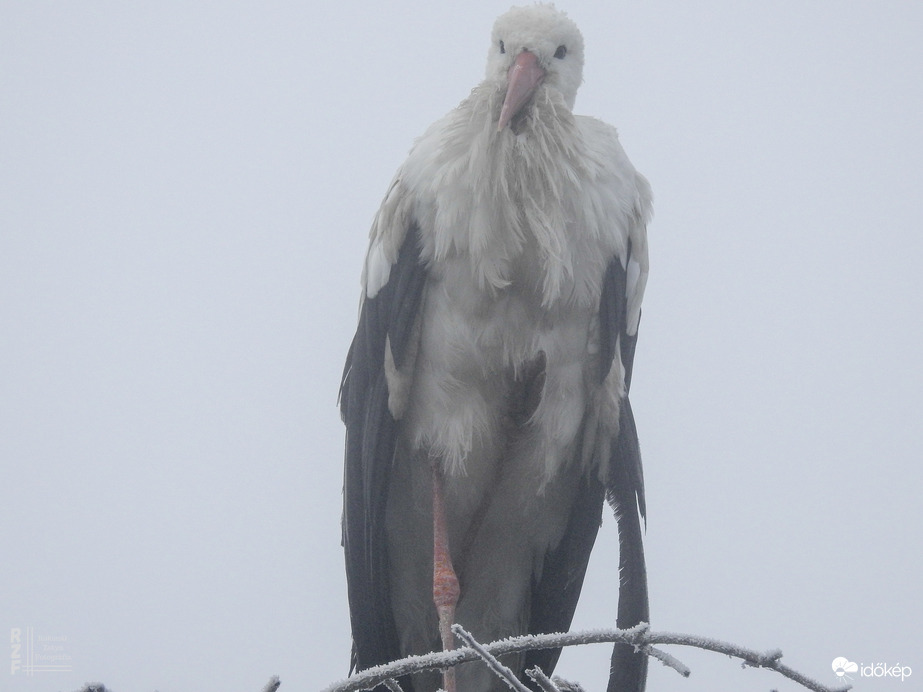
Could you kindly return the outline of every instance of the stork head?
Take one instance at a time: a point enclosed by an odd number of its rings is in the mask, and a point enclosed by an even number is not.
[[[539,4],[530,6],[512,8],[496,20],[492,33],[492,41],[488,56],[486,79],[496,83],[505,96],[497,127],[500,131],[523,109],[528,107],[536,90],[542,88],[558,90],[569,108],[573,108],[577,90],[582,81],[584,50],[582,35],[576,25],[563,13],[550,4]]]

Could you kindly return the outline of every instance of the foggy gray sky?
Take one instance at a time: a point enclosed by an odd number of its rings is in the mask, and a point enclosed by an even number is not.
[[[12,649],[0,650],[0,691],[68,691],[99,679],[116,691],[258,690],[276,673],[285,692],[317,689],[347,673],[350,636],[339,530],[343,430],[335,405],[342,364],[357,318],[360,267],[371,218],[412,141],[480,81],[493,20],[510,2],[154,3],[0,2],[0,637],[13,629],[66,638],[71,673],[10,674]],[[832,685],[832,659],[910,665],[923,679],[921,461],[923,280],[920,275],[923,161],[923,4],[907,2],[572,2],[559,2],[585,33],[586,71],[576,110],[616,125],[629,156],[655,189],[655,218],[649,229],[651,266],[631,389],[645,464],[649,517],[646,538],[653,627],[718,637],[759,649],[782,648],[787,663]],[[688,681],[652,663],[649,690],[795,690],[796,685],[713,654],[670,649],[694,670]],[[598,541],[574,628],[614,624],[617,541],[611,519]],[[566,652],[557,672],[604,690],[609,647]],[[855,679],[857,690],[910,690],[912,682]]]

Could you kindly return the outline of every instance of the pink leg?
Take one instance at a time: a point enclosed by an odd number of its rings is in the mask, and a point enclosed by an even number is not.
[[[454,623],[455,609],[460,591],[458,580],[452,564],[449,550],[444,501],[442,475],[438,466],[433,464],[433,506],[434,552],[433,595],[439,618],[439,628],[444,651],[454,650],[454,637],[450,627]],[[446,692],[455,692],[455,668],[448,668],[443,671],[443,686]]]

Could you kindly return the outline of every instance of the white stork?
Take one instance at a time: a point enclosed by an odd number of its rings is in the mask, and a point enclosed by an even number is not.
[[[628,160],[611,125],[572,112],[585,58],[582,36],[575,24],[549,4],[510,9],[494,23],[485,78],[462,103],[419,137],[394,178],[373,223],[362,279],[364,289],[358,329],[347,358],[340,394],[341,411],[347,428],[343,522],[355,669],[362,669],[412,654],[422,654],[452,643],[447,627],[455,619],[482,642],[519,634],[568,630],[607,497],[619,520],[620,558],[618,627],[628,627],[649,619],[640,519],[645,512],[640,454],[628,393],[642,297],[648,272],[646,226],[652,210],[649,185]],[[644,690],[647,657],[616,645],[609,690]],[[470,663],[457,668],[457,688],[463,692],[506,689],[482,664]],[[517,674],[536,663],[550,674],[561,652],[545,650],[504,659]],[[402,681],[416,692],[438,688],[438,675]]]

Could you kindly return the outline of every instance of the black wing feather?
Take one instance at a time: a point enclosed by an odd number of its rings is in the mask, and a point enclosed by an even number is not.
[[[393,661],[401,656],[391,607],[384,517],[391,469],[397,436],[397,425],[388,408],[388,388],[384,369],[385,345],[389,340],[395,363],[399,366],[404,362],[417,314],[420,308],[427,270],[420,260],[420,230],[414,224],[408,231],[387,283],[373,299],[364,298],[357,330],[348,354],[340,390],[340,409],[347,429],[344,474],[343,534],[353,643],[352,668],[358,670]]]
[[[627,629],[641,622],[649,622],[649,610],[646,571],[642,535],[641,517],[645,517],[645,507],[639,441],[630,402],[626,395],[621,402],[619,435],[610,468],[607,497],[618,519],[619,543],[619,596],[617,628]],[[646,685],[648,658],[646,654],[634,651],[633,645],[615,644],[611,658],[610,677],[607,692],[643,692]]]
[[[607,377],[614,360],[616,346],[619,335],[625,331],[625,316],[627,308],[626,299],[626,290],[627,274],[618,258],[614,257],[609,261],[604,277],[600,301],[599,316],[600,366],[600,383]]]
[[[646,514],[641,455],[636,426],[628,394],[630,386],[637,335],[628,335],[626,322],[627,304],[627,290],[626,273],[618,259],[614,258],[607,269],[602,301],[615,296],[620,305],[616,308],[600,306],[601,338],[619,343],[619,355],[624,368],[625,394],[620,403],[618,438],[612,448],[607,481],[606,496],[617,517],[619,536],[619,597],[617,627],[624,629],[650,620],[641,520]],[[613,649],[607,692],[643,692],[646,685],[648,659],[646,654],[635,651],[632,645],[616,644]],[[619,322],[603,324],[604,310],[609,316],[618,315]],[[606,347],[615,353],[615,342]]]

